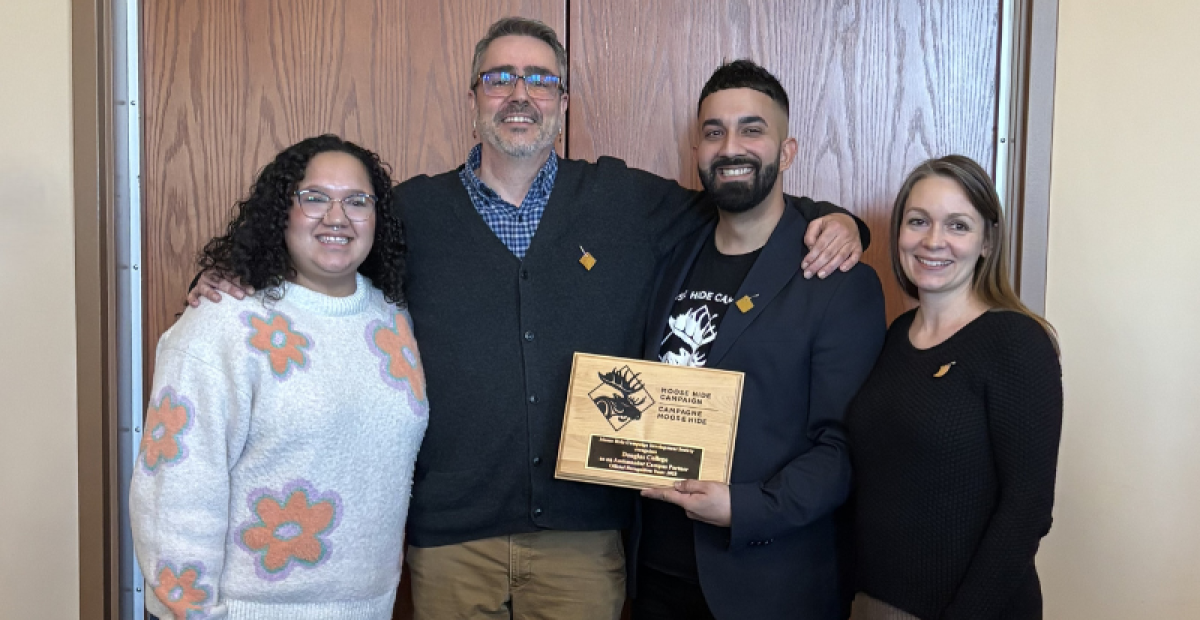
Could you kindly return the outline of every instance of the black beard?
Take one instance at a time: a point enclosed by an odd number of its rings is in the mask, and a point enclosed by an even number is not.
[[[779,159],[761,168],[758,160],[747,157],[716,158],[707,169],[699,168],[699,176],[704,188],[717,207],[722,211],[730,213],[743,213],[762,203],[774,187],[778,175]],[[753,180],[746,182],[726,182],[719,185],[716,182],[718,175],[717,168],[730,166],[751,166],[754,170]]]

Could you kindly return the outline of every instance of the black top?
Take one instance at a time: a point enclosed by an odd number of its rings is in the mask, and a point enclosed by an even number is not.
[[[715,244],[715,234],[710,236],[693,265],[682,289],[678,294],[660,346],[659,361],[676,365],[704,367],[709,350],[716,339],[721,321],[728,312],[738,312],[734,297],[762,249],[742,255],[727,255],[720,253]],[[659,571],[698,582],[692,521],[681,507],[667,502],[647,500],[643,502],[643,538],[639,561]]]
[[[1049,531],[1062,415],[1061,367],[1050,338],[1036,321],[1013,311],[986,312],[940,344],[924,351],[913,347],[908,335],[916,311],[899,316],[889,330],[882,354],[848,412],[848,429],[854,470],[858,589],[924,619],[1025,619],[1041,617],[1041,596],[1034,561],[1039,541]]]
[[[713,209],[696,203],[699,195],[655,175],[627,167],[622,161],[602,156],[596,163],[561,159],[555,184],[541,222],[523,261],[509,251],[475,210],[456,172],[410,178],[395,189],[396,203],[405,226],[409,251],[406,293],[425,372],[430,409],[429,424],[416,465],[407,532],[412,545],[428,547],[543,529],[576,530],[618,529],[630,525],[634,491],[554,479],[554,473],[573,352],[641,358],[648,294],[658,260],[686,235],[712,219]],[[838,210],[827,203],[816,203],[820,216]],[[579,262],[584,251],[597,261],[589,269]]]

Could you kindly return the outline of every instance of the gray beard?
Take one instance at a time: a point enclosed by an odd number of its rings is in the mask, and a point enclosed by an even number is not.
[[[511,157],[523,159],[536,155],[553,145],[558,131],[558,122],[538,125],[536,134],[531,142],[505,140],[497,133],[495,124],[491,122],[477,123],[477,129],[481,139],[500,151]]]

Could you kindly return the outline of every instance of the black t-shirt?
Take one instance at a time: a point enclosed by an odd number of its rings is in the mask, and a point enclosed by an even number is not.
[[[694,263],[681,291],[677,295],[660,347],[659,360],[665,363],[697,367],[705,367],[710,349],[717,336],[721,321],[728,312],[739,312],[734,296],[762,250],[735,256],[720,254],[715,245],[715,237],[710,236]],[[682,508],[670,503],[643,499],[643,532],[638,561],[656,570],[676,576],[694,580],[698,579],[692,523]]]

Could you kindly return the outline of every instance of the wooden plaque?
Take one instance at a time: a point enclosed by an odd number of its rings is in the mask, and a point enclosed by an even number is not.
[[[743,380],[742,372],[669,365],[660,363],[576,352],[574,356],[555,475],[562,479],[634,488],[669,487],[679,479],[695,479],[728,483],[732,463]]]

